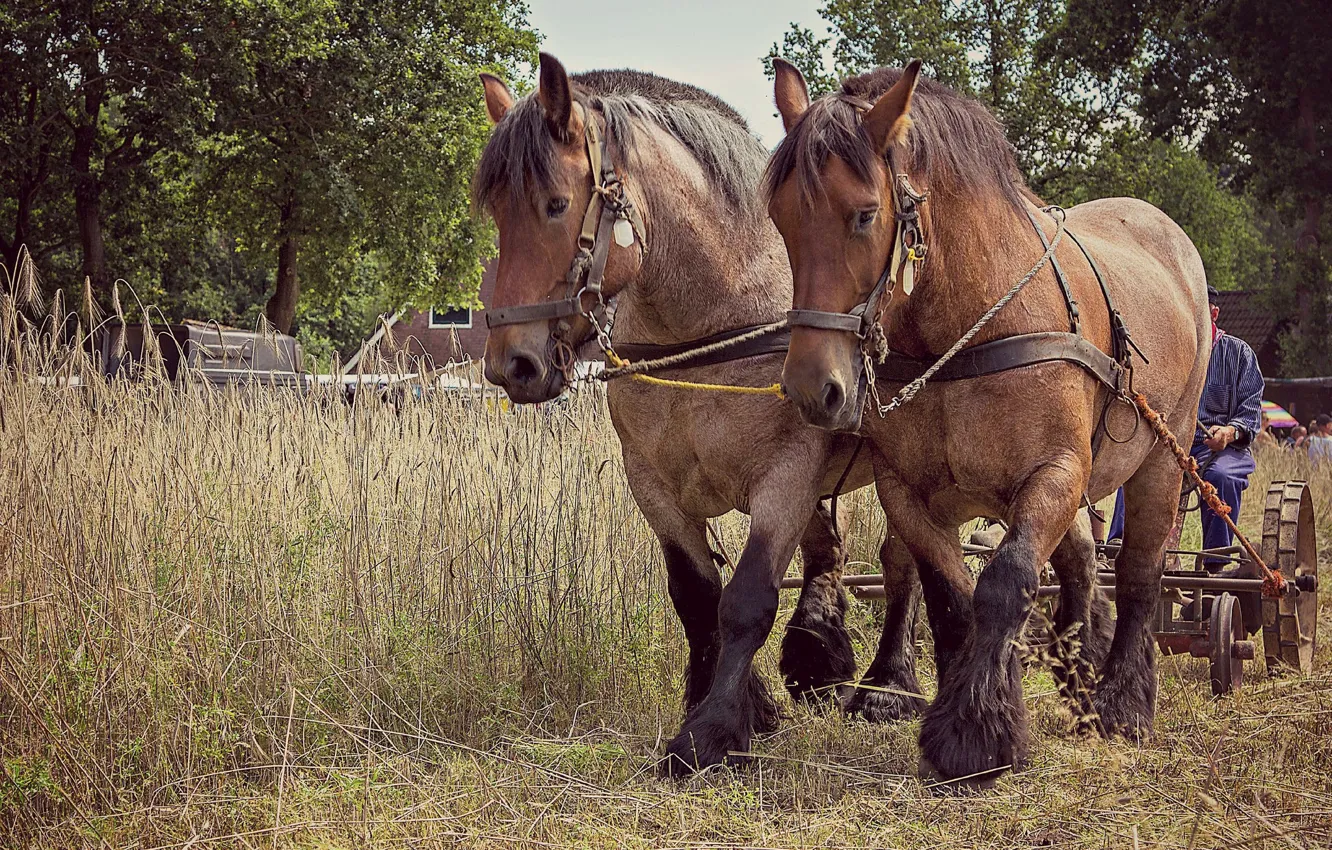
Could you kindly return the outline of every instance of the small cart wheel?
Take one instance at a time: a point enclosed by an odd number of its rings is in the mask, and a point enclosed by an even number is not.
[[[1317,552],[1312,500],[1307,483],[1300,481],[1278,481],[1271,484],[1266,496],[1261,554],[1269,567],[1280,572],[1287,582],[1300,584],[1301,592],[1293,598],[1262,600],[1264,652],[1269,673],[1275,673],[1283,668],[1309,675],[1313,670],[1318,608],[1317,589]]]
[[[1230,693],[1241,685],[1243,670],[1242,652],[1237,648],[1245,645],[1245,634],[1239,600],[1227,592],[1213,598],[1209,627],[1209,635],[1211,666],[1211,683],[1213,696],[1222,696]]]

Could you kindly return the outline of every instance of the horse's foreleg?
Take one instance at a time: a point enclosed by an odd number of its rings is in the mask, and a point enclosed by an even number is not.
[[[655,481],[644,482],[642,475],[635,476],[631,474],[631,484],[636,484],[636,500],[649,524],[661,543],[667,572],[669,594],[684,631],[689,648],[684,689],[684,706],[686,715],[705,697],[711,687],[719,645],[717,611],[722,589],[721,577],[708,544],[704,521],[687,515],[664,494],[669,491]]]
[[[846,706],[847,713],[874,722],[892,722],[907,719],[923,711],[926,703],[916,674],[915,657],[915,629],[921,591],[916,562],[899,538],[890,533],[880,548],[886,603],[885,620],[876,656]]]
[[[1156,692],[1156,644],[1153,634],[1154,619],[1159,604],[1163,549],[1175,517],[1181,473],[1169,451],[1158,445],[1124,488],[1126,511],[1123,544],[1116,559],[1116,622],[1114,638],[1097,687],[1095,702],[1105,732],[1137,738],[1149,736],[1154,720]]]
[[[1108,653],[1114,623],[1106,598],[1096,585],[1096,569],[1095,544],[1088,515],[1082,511],[1051,554],[1050,561],[1059,579],[1060,595],[1052,639],[1053,673],[1081,731],[1091,731],[1097,728],[1096,712],[1091,698],[1096,674]]]
[[[856,665],[853,648],[844,622],[847,604],[841,581],[846,556],[840,533],[834,526],[830,511],[821,502],[816,508],[800,542],[804,581],[797,607],[786,627],[782,642],[780,667],[787,688],[794,699],[815,701],[832,699],[835,703],[840,690],[849,686],[854,677]]]
[[[753,658],[769,635],[776,617],[780,579],[792,557],[815,495],[804,498],[798,486],[770,489],[765,496],[754,495],[750,533],[732,579],[723,590],[718,611],[720,649],[711,691],[687,718],[680,732],[668,745],[663,770],[676,776],[735,759],[727,754],[748,751],[752,734],[774,730],[778,717],[776,705],[752,667]]]
[[[975,786],[990,786],[1004,770],[1021,766],[1026,757],[1029,734],[1028,716],[1022,695],[1019,638],[1033,606],[1038,586],[1038,566],[1046,561],[1074,519],[1088,473],[1076,457],[1043,466],[1028,478],[1011,502],[1009,531],[977,581],[973,602],[973,624],[963,648],[940,681],[939,694],[926,713],[920,735],[922,773]]]

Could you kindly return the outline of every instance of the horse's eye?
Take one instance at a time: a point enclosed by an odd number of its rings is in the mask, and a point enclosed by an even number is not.
[[[547,216],[552,219],[558,218],[566,212],[569,206],[569,200],[564,198],[555,198],[548,201],[547,208]]]
[[[878,209],[867,209],[859,212],[856,221],[856,231],[865,231],[873,224],[877,217],[878,213]]]

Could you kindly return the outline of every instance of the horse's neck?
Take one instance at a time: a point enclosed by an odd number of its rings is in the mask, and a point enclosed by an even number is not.
[[[929,253],[912,294],[904,298],[898,293],[886,312],[885,321],[890,346],[913,356],[939,355],[961,337],[1038,259],[1042,251],[1040,241],[1024,214],[999,197],[951,203],[940,193],[930,200],[930,228],[925,235]],[[1028,331],[1043,319],[1012,304],[993,319],[979,339]],[[1048,300],[1023,298],[1024,302]]]
[[[617,341],[668,344],[698,339],[733,328],[779,321],[791,305],[790,269],[780,237],[765,215],[751,221],[737,221],[721,200],[696,190],[690,175],[662,173],[666,158],[661,158],[651,182],[644,184],[644,213],[648,223],[648,249],[641,273],[618,294],[614,337]]]
[[[666,344],[698,339],[729,329],[778,321],[790,306],[789,276],[783,281],[780,268],[763,255],[746,264],[730,262],[684,240],[672,241],[667,250],[658,252],[657,243],[653,243],[654,256],[641,273],[617,298],[615,339],[623,341]]]

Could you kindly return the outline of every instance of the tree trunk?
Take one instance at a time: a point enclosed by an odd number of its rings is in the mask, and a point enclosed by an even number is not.
[[[1304,256],[1307,260],[1296,284],[1296,293],[1298,316],[1297,334],[1307,340],[1316,323],[1315,311],[1318,298],[1314,289],[1313,280],[1320,250],[1320,226],[1325,206],[1325,198],[1318,191],[1314,180],[1305,184],[1309,193],[1304,197],[1304,220],[1295,244],[1296,251]],[[1304,88],[1299,93],[1298,102],[1297,131],[1302,145],[1311,158],[1316,158],[1318,154],[1314,101],[1310,89]]]
[[[86,122],[75,127],[71,163],[74,174],[75,209],[82,252],[82,274],[91,280],[94,292],[104,295],[110,292],[110,279],[106,268],[105,251],[101,223],[101,180],[92,170],[92,158],[96,145],[97,132],[100,122],[101,97],[99,91],[90,91],[85,98]]]
[[[280,229],[281,237],[275,291],[266,306],[266,315],[271,325],[281,333],[291,334],[299,295],[299,283],[297,262],[298,252],[298,240],[295,230],[295,222],[297,206],[295,201],[290,201],[281,208]]]
[[[1300,258],[1295,279],[1296,325],[1295,337],[1306,344],[1315,342],[1317,352],[1309,352],[1309,356],[1327,356],[1324,346],[1316,344],[1315,337],[1320,324],[1316,309],[1320,302],[1318,285],[1321,247],[1319,233],[1326,201],[1315,180],[1306,180],[1304,184],[1304,222],[1300,226],[1300,234],[1295,239],[1295,254]],[[1319,142],[1317,138],[1317,125],[1313,111],[1313,96],[1307,87],[1300,90],[1295,127],[1301,146],[1314,161],[1319,153]]]
[[[21,248],[26,245],[32,251],[30,227],[35,200],[49,175],[51,145],[48,140],[38,148],[36,165],[26,171],[17,189],[15,215],[12,242],[0,241],[4,254],[3,260],[10,269],[15,269]],[[30,86],[25,122],[25,126],[30,129],[38,122],[38,90],[36,86]]]

